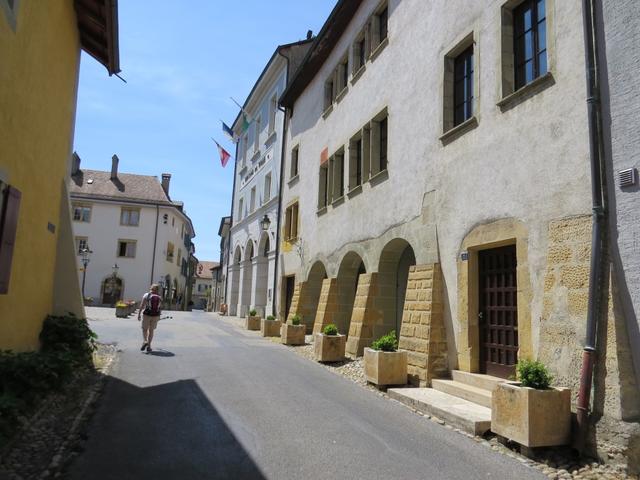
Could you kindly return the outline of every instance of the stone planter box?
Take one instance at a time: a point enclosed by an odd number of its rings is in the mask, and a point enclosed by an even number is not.
[[[279,320],[273,320],[261,319],[261,325],[260,329],[263,337],[280,337],[281,321]]]
[[[538,390],[527,387],[522,387],[519,383],[511,382],[500,383],[493,391],[492,402],[491,429],[494,433],[528,447],[557,446],[569,444],[571,429],[571,411],[570,407],[571,397],[570,389],[562,388],[552,388],[545,390]]]
[[[124,318],[128,317],[129,313],[129,308],[127,307],[116,307],[116,311],[115,313],[117,318]]]
[[[245,319],[245,326],[247,330],[255,331],[260,330],[261,322],[261,317],[257,316],[251,316],[247,315]]]
[[[366,380],[371,383],[381,386],[392,385],[405,385],[407,382],[407,352],[402,350],[394,352],[387,352],[364,348],[364,367]]]
[[[336,362],[343,361],[345,356],[346,335],[326,335],[322,333],[316,333],[314,337],[314,351],[316,360],[320,362]]]
[[[304,345],[305,343],[306,325],[302,324],[298,325],[294,325],[286,323],[282,324],[281,331],[281,335],[282,343],[288,345]]]

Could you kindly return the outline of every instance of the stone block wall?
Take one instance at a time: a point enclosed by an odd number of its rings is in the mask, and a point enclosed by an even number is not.
[[[302,319],[302,323],[306,325],[306,334],[310,334],[313,330],[316,315],[317,303],[313,302],[311,288],[308,282],[300,282],[295,285],[289,314],[286,320],[290,323],[292,316],[298,314]]]
[[[443,317],[443,282],[441,269],[439,264],[413,266],[410,268],[400,334],[399,348],[403,349],[408,351],[408,369],[409,381],[413,384],[423,386],[429,386],[432,379],[446,376],[448,372],[446,332]]]
[[[378,295],[378,273],[372,273],[359,275],[358,285],[354,302],[346,348],[346,354],[351,357],[363,356],[364,348],[369,346],[373,340],[373,327],[378,323],[378,319],[381,315],[381,311],[376,306],[376,299]]]
[[[338,311],[337,286],[337,280],[334,278],[328,278],[323,280],[322,286],[313,328],[313,333],[320,333],[325,326],[332,323],[336,323],[334,318]]]

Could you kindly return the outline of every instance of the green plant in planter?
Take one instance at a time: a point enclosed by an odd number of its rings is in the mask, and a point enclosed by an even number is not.
[[[516,367],[518,376],[522,386],[542,390],[548,389],[553,379],[546,366],[542,362],[523,359],[519,361]]]
[[[398,342],[396,336],[395,331],[392,331],[388,334],[383,336],[376,340],[372,343],[371,348],[375,350],[380,350],[386,352],[395,352],[398,347]]]
[[[275,316],[271,315],[270,315],[266,317],[266,320],[270,321],[274,321],[276,320]]]
[[[249,312],[249,315],[253,317],[255,317],[257,315],[257,311],[255,309],[251,309]]]
[[[338,329],[336,325],[334,324],[329,324],[324,327],[322,332],[326,335],[331,336],[339,335],[338,334]]]
[[[301,321],[301,319],[300,315],[296,314],[292,316],[291,321],[292,325],[296,326],[300,325]]]

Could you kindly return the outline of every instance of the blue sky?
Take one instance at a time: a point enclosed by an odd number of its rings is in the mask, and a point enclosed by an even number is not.
[[[170,192],[172,199],[182,201],[196,228],[196,256],[201,260],[219,260],[219,239],[217,232],[221,217],[229,214],[233,180],[233,162],[222,169],[212,135],[234,156],[234,146],[221,132],[219,118],[231,124],[238,112],[230,96],[242,103],[278,44],[290,43],[305,38],[307,30],[319,31],[336,0],[247,0],[236,2],[216,0],[190,0],[186,2],[163,0],[120,0],[119,7],[120,62],[126,84],[116,77],[109,77],[104,68],[88,55],[82,54],[74,148],[82,159],[82,168],[110,170],[112,154],[118,154],[121,172],[161,176],[164,171],[172,174]]]

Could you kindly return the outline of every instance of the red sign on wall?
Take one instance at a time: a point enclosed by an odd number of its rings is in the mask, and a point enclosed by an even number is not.
[[[328,151],[328,147],[325,147],[322,151],[320,157],[320,164],[322,165],[328,161],[328,156],[329,158]]]

